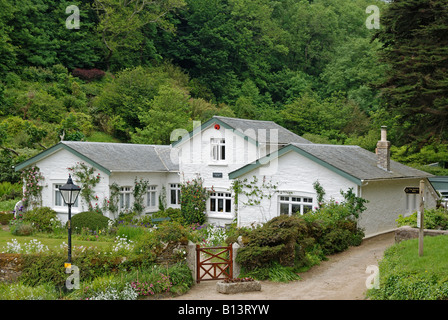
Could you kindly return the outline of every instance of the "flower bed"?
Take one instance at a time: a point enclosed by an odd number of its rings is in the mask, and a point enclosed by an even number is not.
[[[227,279],[217,282],[217,292],[225,294],[232,294],[244,292],[261,291],[261,283],[251,278],[236,278],[232,279]]]

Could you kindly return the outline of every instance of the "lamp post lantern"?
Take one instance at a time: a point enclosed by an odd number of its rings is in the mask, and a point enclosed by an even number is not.
[[[80,192],[81,188],[73,184],[73,182],[70,173],[69,177],[65,185],[58,187],[64,202],[68,207],[68,261],[65,265],[66,269],[71,267],[71,206],[75,203]]]

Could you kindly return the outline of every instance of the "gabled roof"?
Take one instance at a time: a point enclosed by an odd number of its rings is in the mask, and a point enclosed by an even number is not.
[[[19,171],[49,156],[62,149],[64,149],[76,155],[94,167],[108,174],[112,172],[178,172],[178,164],[174,164],[170,159],[171,150],[171,146],[115,143],[86,142],[62,141],[54,146],[27,160],[16,166],[15,170]]]
[[[255,144],[269,142],[271,139],[270,134],[272,130],[277,130],[277,138],[273,137],[272,140],[277,140],[276,142],[281,145],[285,145],[292,142],[306,144],[311,144],[311,142],[286,129],[272,121],[254,120],[234,118],[218,116],[213,116],[212,118],[205,122],[198,128],[189,133],[188,135],[177,141],[172,144],[174,146],[190,138],[197,133],[202,131],[215,124],[218,124],[224,128],[234,130],[235,133]]]
[[[428,178],[434,176],[430,174],[407,166],[391,160],[390,163],[390,171],[385,171],[377,166],[377,155],[358,146],[335,145],[317,144],[302,144],[292,143],[275,153],[267,156],[230,173],[228,178],[234,179],[261,166],[269,160],[269,157],[280,157],[289,152],[296,152],[317,163],[331,170],[357,184],[361,185],[362,181],[392,179],[417,178]]]

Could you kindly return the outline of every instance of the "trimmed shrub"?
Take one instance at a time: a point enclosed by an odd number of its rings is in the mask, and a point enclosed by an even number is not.
[[[48,207],[38,207],[24,213],[23,216],[23,221],[32,224],[35,230],[41,232],[53,232],[57,228],[62,226],[59,220],[55,211]]]
[[[294,266],[298,260],[303,259],[307,247],[313,243],[312,239],[308,239],[308,230],[306,222],[302,217],[282,215],[272,219],[262,226],[250,232],[247,237],[247,245],[238,251],[237,260],[247,270],[252,270],[258,267],[262,267],[273,262],[277,262],[284,266]]]
[[[81,232],[83,228],[86,228],[93,231],[105,229],[107,228],[110,219],[102,215],[95,212],[88,211],[82,212],[75,215],[71,218],[72,224],[72,229],[76,232]]]

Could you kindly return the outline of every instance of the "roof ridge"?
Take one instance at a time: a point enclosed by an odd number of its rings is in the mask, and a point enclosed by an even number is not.
[[[104,142],[86,141],[60,141],[60,143],[67,144],[79,143],[80,144],[96,144],[115,145],[126,145],[137,146],[156,147],[171,147],[171,145],[167,145],[147,144],[138,144],[132,143],[112,142]]]
[[[301,145],[308,146],[314,146],[331,147],[340,147],[355,148],[359,148],[363,149],[362,147],[355,145],[340,145],[332,144],[328,144],[310,143],[312,144],[306,143],[299,143],[291,142],[290,144],[298,146],[303,146]]]
[[[268,122],[276,124],[274,121],[270,120],[265,120],[249,119],[245,119],[232,117],[218,116],[217,117],[216,115],[211,118],[221,118],[235,120],[243,121],[258,122]]]

